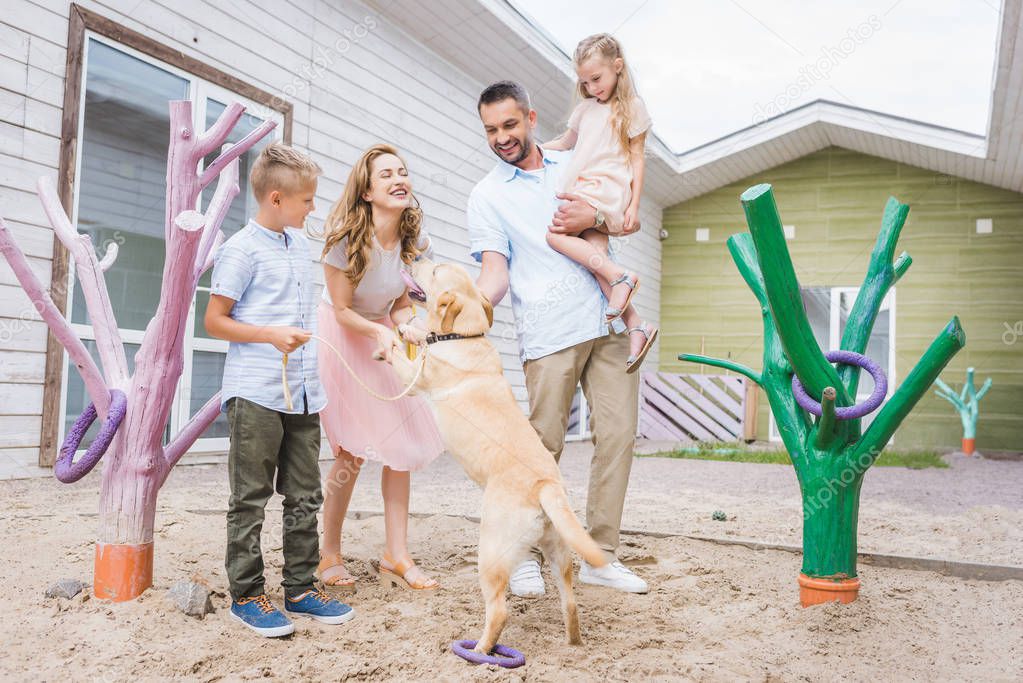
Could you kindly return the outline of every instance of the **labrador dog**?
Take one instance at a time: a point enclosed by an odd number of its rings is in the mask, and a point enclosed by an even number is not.
[[[431,344],[413,392],[423,395],[431,406],[446,447],[471,478],[484,489],[478,556],[479,579],[485,603],[485,625],[475,650],[488,654],[497,642],[507,619],[506,590],[511,572],[537,547],[542,550],[557,581],[567,636],[570,644],[581,644],[577,608],[572,587],[572,548],[593,566],[606,566],[608,559],[575,516],[569,504],[558,465],[543,444],[519,406],[505,377],[498,352],[484,335],[493,324],[493,309],[461,265],[416,261],[406,276],[411,297],[426,306],[428,330],[439,335],[457,335]],[[414,379],[419,362],[392,348],[391,363],[405,386]]]

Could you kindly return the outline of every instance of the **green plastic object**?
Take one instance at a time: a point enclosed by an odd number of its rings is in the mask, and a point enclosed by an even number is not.
[[[974,379],[975,369],[971,367],[967,369],[967,377],[962,389],[958,395],[945,383],[939,378],[933,383],[940,388],[934,393],[950,402],[956,409],[960,416],[963,428],[963,440],[975,440],[978,417],[978,405],[980,401],[990,388],[992,384],[992,378],[987,378],[979,390],[976,389]]]
[[[765,183],[749,188],[740,196],[750,232],[730,236],[727,246],[741,275],[760,304],[764,333],[763,369],[759,372],[731,361],[690,354],[679,354],[678,359],[728,369],[752,379],[763,388],[796,472],[803,500],[803,573],[809,577],[840,580],[856,577],[858,508],[862,479],[901,423],[953,357],[965,344],[965,334],[956,316],[949,321],[888,401],[880,408],[866,431],[861,433],[861,420],[835,420],[834,407],[851,405],[857,389],[860,368],[851,366],[833,367],[826,359],[810,329],[771,186]],[[863,354],[885,294],[907,271],[912,261],[906,252],[895,258],[895,247],[910,208],[889,197],[864,281],[849,316],[840,349]],[[795,372],[809,394],[822,403],[823,415],[815,420],[795,402],[790,384]]]

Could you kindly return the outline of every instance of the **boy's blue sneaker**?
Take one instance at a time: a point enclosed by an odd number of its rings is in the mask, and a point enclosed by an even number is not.
[[[294,598],[285,597],[285,611],[292,615],[297,614],[309,617],[317,621],[328,624],[342,624],[354,618],[355,612],[351,607],[332,598],[322,591],[309,590]]]
[[[266,594],[255,597],[243,598],[233,602],[231,608],[232,616],[260,635],[266,637],[280,637],[294,633],[294,624],[272,604]]]

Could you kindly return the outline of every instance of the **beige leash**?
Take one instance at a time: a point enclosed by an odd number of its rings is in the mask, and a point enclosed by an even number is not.
[[[310,337],[327,346],[337,357],[361,387],[374,397],[383,401],[396,401],[406,396],[412,389],[418,381],[423,371],[428,353],[428,347],[423,348],[421,352],[417,354],[420,362],[412,381],[402,392],[395,396],[391,397],[382,396],[365,384],[346,361],[341,353],[329,342],[315,334]],[[284,353],[282,360],[282,384],[285,400],[289,411],[293,410],[292,398],[287,380],[287,372],[288,354]]]

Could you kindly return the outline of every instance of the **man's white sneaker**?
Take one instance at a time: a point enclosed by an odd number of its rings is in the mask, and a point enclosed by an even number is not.
[[[513,595],[527,598],[542,597],[545,593],[545,587],[539,564],[536,560],[528,560],[518,565],[510,578],[510,589]]]
[[[605,586],[626,592],[635,593],[648,593],[648,584],[618,560],[614,561],[603,567],[595,568],[582,561],[579,573],[579,579],[581,583]]]

